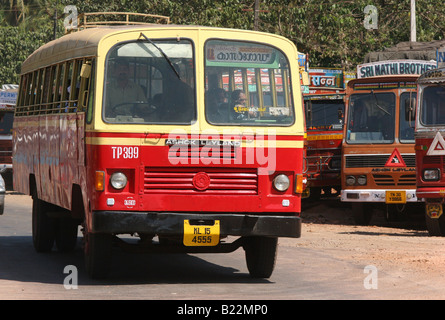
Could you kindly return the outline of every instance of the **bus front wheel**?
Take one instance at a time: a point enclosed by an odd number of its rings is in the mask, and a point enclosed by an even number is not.
[[[84,245],[85,263],[86,269],[90,277],[94,279],[102,279],[107,277],[110,270],[111,259],[112,255],[112,234],[106,234],[85,232],[84,237]]]
[[[246,261],[250,276],[254,278],[269,278],[271,275],[274,269],[276,259],[278,240],[276,237],[248,237],[244,246]]]

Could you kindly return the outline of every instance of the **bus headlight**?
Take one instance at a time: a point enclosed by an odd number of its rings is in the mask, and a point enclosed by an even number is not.
[[[112,174],[110,178],[110,182],[113,188],[117,189],[118,190],[122,189],[126,186],[127,182],[127,177],[121,172],[116,172]]]
[[[440,173],[439,169],[435,169],[437,168],[433,169],[425,169],[423,172],[423,180],[428,181],[438,181],[440,177]]]
[[[281,192],[285,191],[289,188],[290,184],[290,180],[289,179],[286,175],[282,174],[280,174],[276,176],[273,181],[273,185],[276,190]]]
[[[355,185],[356,181],[356,178],[353,176],[347,176],[346,179],[346,185],[350,185],[349,186]]]
[[[360,175],[357,179],[357,183],[362,186],[365,185],[366,185],[367,181],[367,177],[364,175]]]

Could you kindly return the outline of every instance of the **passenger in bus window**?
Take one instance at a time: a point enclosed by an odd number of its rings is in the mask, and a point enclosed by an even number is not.
[[[231,95],[231,100],[230,115],[232,120],[238,121],[243,120],[247,120],[250,118],[254,118],[258,116],[258,113],[255,111],[249,110],[249,107],[245,104],[247,103],[247,99],[245,93],[241,90],[234,90]]]
[[[115,63],[114,68],[114,78],[108,85],[106,89],[106,109],[105,113],[107,117],[112,117],[118,115],[134,116],[135,108],[139,108],[141,104],[147,105],[146,99],[143,91],[140,86],[129,79],[129,74],[130,70],[128,61],[119,58]]]
[[[214,123],[227,123],[229,120],[228,105],[226,95],[226,91],[221,88],[215,88],[210,90],[207,94],[206,105],[206,111],[209,122]]]

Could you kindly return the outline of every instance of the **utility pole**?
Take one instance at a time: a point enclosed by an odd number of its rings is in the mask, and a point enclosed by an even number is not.
[[[54,21],[53,28],[54,36],[54,40],[56,40],[57,36],[57,6],[54,12],[54,19],[53,17]]]
[[[259,10],[259,0],[255,0],[254,15],[254,30],[256,31],[258,30]]]
[[[411,4],[410,25],[410,41],[412,42],[416,42],[416,13],[415,4],[415,0],[411,0]]]

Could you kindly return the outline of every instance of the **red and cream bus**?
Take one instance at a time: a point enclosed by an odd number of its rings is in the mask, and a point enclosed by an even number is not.
[[[78,225],[82,225],[86,266],[91,277],[105,277],[109,271],[112,258],[112,242],[150,252],[229,252],[243,247],[249,272],[254,277],[269,277],[274,269],[278,237],[300,237],[301,223],[300,216],[303,185],[302,165],[305,129],[298,69],[297,50],[291,41],[276,35],[250,31],[196,26],[161,25],[93,27],[67,35],[38,48],[22,65],[19,99],[14,119],[14,190],[33,196],[33,242],[37,251],[50,251],[55,243],[58,250],[72,250],[76,244]],[[127,234],[139,237],[140,242],[127,241]]]
[[[445,142],[443,137],[445,130],[445,68],[439,68],[427,72],[418,78],[418,90],[417,107],[415,111],[410,113],[412,117],[415,113],[415,142],[417,173],[417,196],[425,200],[426,210],[425,215],[427,228],[430,235],[435,236],[445,236],[445,220],[443,212],[443,206],[445,195]],[[410,106],[415,106],[412,102]]]
[[[426,61],[414,60],[391,60],[358,65],[357,72],[358,79],[350,81],[347,86],[346,95],[347,106],[344,135],[342,150],[342,183],[341,200],[351,203],[354,216],[357,224],[368,224],[372,216],[373,210],[379,207],[384,209],[388,219],[394,219],[404,212],[407,205],[419,202],[416,192],[416,167],[414,145],[414,125],[406,117],[406,103],[416,96],[416,81],[420,74],[434,67],[435,63]]]

